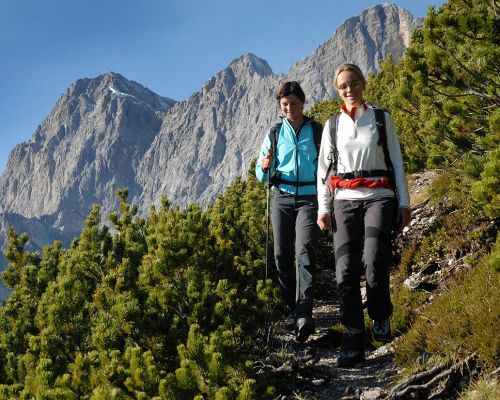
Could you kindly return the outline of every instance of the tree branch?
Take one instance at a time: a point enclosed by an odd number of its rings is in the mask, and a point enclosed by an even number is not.
[[[413,376],[406,381],[398,385],[394,388],[386,399],[387,400],[402,399],[408,399],[411,393],[421,391],[427,392],[431,387],[439,381],[447,377],[461,369],[469,363],[472,359],[476,357],[475,351],[474,353],[467,357],[467,358],[452,365],[444,371],[443,370],[447,365],[439,365],[429,370]],[[415,383],[434,375],[435,376],[426,383],[418,384]]]

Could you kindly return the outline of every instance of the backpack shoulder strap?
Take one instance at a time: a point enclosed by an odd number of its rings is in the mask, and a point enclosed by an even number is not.
[[[324,178],[322,178],[322,181],[325,185],[327,180],[330,175],[336,175],[337,171],[338,154],[336,142],[336,135],[338,123],[338,119],[341,113],[336,113],[328,119],[329,126],[330,144],[331,142],[329,153],[327,157],[330,162],[328,167]]]
[[[313,119],[312,124],[312,125],[314,140],[318,155],[319,157],[319,152],[320,148],[322,135],[323,131],[323,126],[318,122],[314,120]]]
[[[398,195],[396,187],[395,177],[394,172],[394,168],[390,156],[387,143],[387,137],[385,117],[385,110],[381,108],[374,107],[375,116],[379,138],[378,144],[382,146],[384,156],[384,160],[388,171],[389,171],[389,178],[391,181],[392,186],[397,197]]]
[[[387,142],[387,138],[385,118],[385,111],[380,108],[373,108],[375,115],[377,127],[379,138],[378,144],[382,146],[385,162],[388,169],[391,173],[393,170],[393,165],[389,154]]]
[[[383,109],[374,107],[372,108],[375,114],[376,123],[379,136],[378,144],[383,146],[384,147],[386,147],[386,143],[385,146],[384,144],[387,140],[386,136],[385,119],[385,112]]]

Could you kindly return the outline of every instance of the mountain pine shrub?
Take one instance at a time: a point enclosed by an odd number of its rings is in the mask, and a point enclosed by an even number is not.
[[[268,325],[276,315],[280,294],[270,279],[264,283],[263,256],[265,249],[265,189],[251,177],[246,182],[238,178],[213,206],[205,210],[193,205],[183,209],[172,207],[164,198],[158,210],[152,208],[147,218],[137,217],[137,207],[127,203],[127,190],[118,191],[119,211],[110,215],[111,229],[101,223],[97,206],[90,213],[80,236],[66,250],[57,242],[45,248],[42,254],[25,252],[26,236],[9,232],[10,243],[6,253],[10,265],[1,276],[13,291],[0,311],[0,395],[9,398],[81,398],[104,399],[203,398],[216,399],[271,398],[273,393],[264,379],[254,380],[251,359],[263,349]]]

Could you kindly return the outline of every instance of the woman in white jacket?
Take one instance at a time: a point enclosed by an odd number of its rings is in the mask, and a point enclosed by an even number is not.
[[[363,97],[366,81],[358,66],[351,64],[343,64],[336,70],[334,84],[344,104],[337,118],[334,139],[330,134],[330,119],[326,124],[323,132],[318,165],[318,226],[326,231],[333,223],[337,287],[341,310],[341,321],[344,327],[342,339],[342,351],[337,364],[348,368],[364,360],[365,329],[360,286],[361,275],[365,272],[367,291],[368,313],[373,322],[372,331],[375,341],[391,341],[390,318],[392,311],[389,289],[389,267],[391,252],[390,235],[395,226],[394,207],[398,207],[397,218],[400,229],[408,224],[410,219],[409,195],[403,167],[400,147],[390,115],[385,113],[385,125],[388,151],[393,168],[392,175],[385,161],[384,151],[380,143],[374,108],[365,103]],[[336,160],[334,175],[324,180],[332,160]],[[395,204],[396,192],[398,204]],[[333,196],[333,214],[331,200]]]

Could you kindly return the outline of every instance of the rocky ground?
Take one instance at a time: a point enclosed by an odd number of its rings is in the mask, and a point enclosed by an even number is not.
[[[341,368],[336,366],[336,360],[340,352],[340,336],[337,330],[332,329],[339,321],[339,310],[337,298],[335,294],[334,274],[333,270],[323,270],[318,277],[318,295],[314,311],[314,317],[316,324],[316,331],[304,345],[294,341],[293,333],[280,324],[275,327],[275,334],[274,351],[262,362],[261,369],[277,378],[280,400],[295,399],[321,400],[332,399],[379,399],[384,397],[389,386],[394,382],[397,371],[392,362],[392,353],[390,344],[377,348],[368,345],[366,356],[366,361],[353,368]]]
[[[260,365],[256,365],[260,372],[273,375],[277,380],[278,400],[305,400],[358,399],[362,400],[386,398],[398,375],[398,371],[393,362],[392,343],[381,347],[367,346],[366,361],[353,368],[340,368],[335,364],[340,352],[340,335],[338,329],[332,329],[339,321],[339,308],[335,288],[334,269],[323,269],[319,274],[317,281],[317,293],[314,317],[316,324],[316,331],[304,345],[294,341],[292,332],[288,331],[283,325],[277,324],[274,329],[272,351]],[[431,225],[439,210],[429,206],[426,190],[435,174],[430,171],[410,178],[410,189],[412,200],[412,218],[411,223],[398,238],[398,246],[405,246],[420,236]],[[425,289],[432,297],[432,291],[437,290],[446,277],[453,273],[453,269],[463,267],[460,255],[452,256],[438,260],[429,260],[429,266],[409,277],[405,283],[411,290]]]

